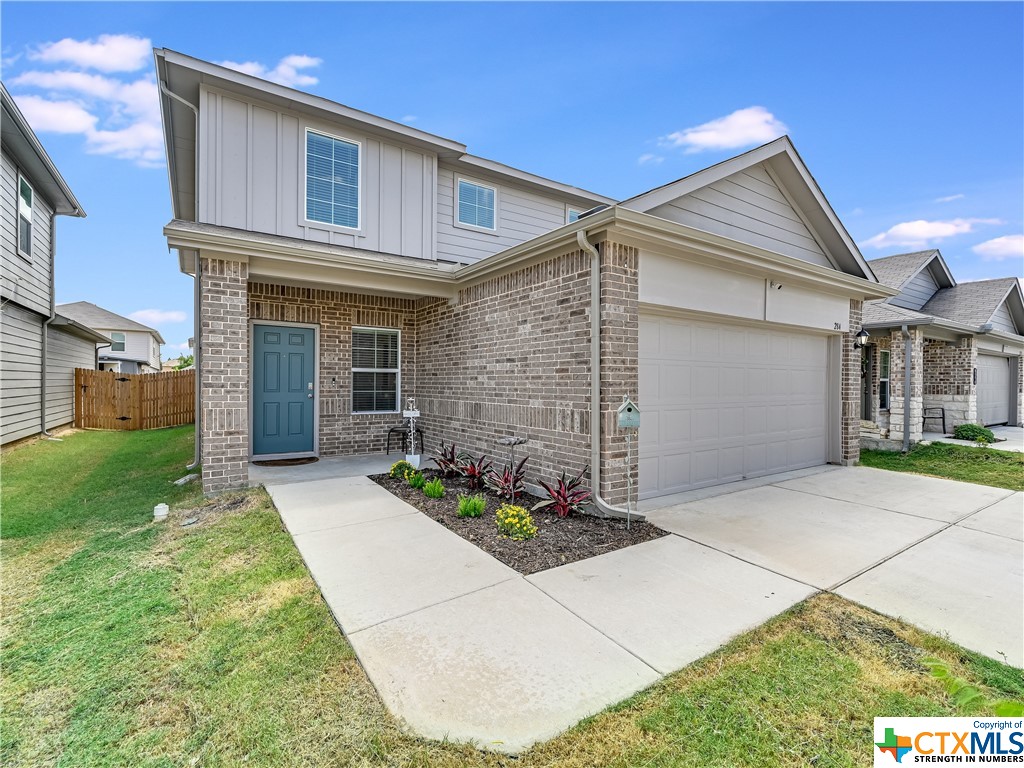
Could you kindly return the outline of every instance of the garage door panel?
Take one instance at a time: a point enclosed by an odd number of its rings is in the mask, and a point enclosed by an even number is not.
[[[978,377],[977,388],[977,405],[979,421],[985,425],[1003,424],[1009,422],[1010,408],[1010,367],[1008,358],[991,355],[979,354],[977,360]]]
[[[640,473],[640,498],[645,498],[824,463],[827,456],[826,340],[823,336],[697,321],[642,319],[641,350],[657,350],[657,355],[640,359],[640,391],[648,396],[641,401]]]

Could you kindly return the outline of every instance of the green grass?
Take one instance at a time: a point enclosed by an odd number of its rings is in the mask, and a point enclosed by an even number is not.
[[[899,452],[877,451],[861,451],[860,463],[865,466],[932,476],[998,487],[1018,491],[1024,490],[1024,454],[944,443],[933,443],[926,446],[918,445],[905,455]]]
[[[76,433],[61,443],[40,442],[3,453],[2,503],[3,677],[0,681],[0,762],[5,766],[557,766],[693,766],[870,765],[871,729],[874,715],[963,714],[919,662],[925,656],[938,656],[956,674],[996,697],[1024,697],[1022,673],[829,595],[812,599],[649,689],[513,760],[457,745],[423,741],[404,734],[381,703],[326,608],[265,492],[253,491],[202,501],[196,488],[171,486],[192,454],[191,429],[144,433]],[[173,504],[169,521],[153,524],[151,507],[161,500]],[[185,517],[198,517],[198,524],[182,528]]]

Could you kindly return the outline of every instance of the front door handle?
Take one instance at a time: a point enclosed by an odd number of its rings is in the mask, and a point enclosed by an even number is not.
[[[313,393],[308,393],[306,398],[313,399],[314,396]]]

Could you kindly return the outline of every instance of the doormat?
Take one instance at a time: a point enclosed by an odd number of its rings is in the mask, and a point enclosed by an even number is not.
[[[316,457],[304,457],[300,458],[296,458],[272,460],[261,460],[252,462],[254,465],[264,467],[279,467],[296,466],[314,463],[320,460]]]

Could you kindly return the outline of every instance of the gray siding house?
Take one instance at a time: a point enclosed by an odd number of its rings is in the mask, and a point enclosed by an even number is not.
[[[623,202],[474,156],[454,141],[162,48],[155,53],[174,216],[163,232],[196,289],[197,438],[207,492],[246,485],[252,458],[380,453],[408,398],[415,398],[430,449],[443,439],[473,452],[502,455],[494,440],[510,433],[527,437],[529,481],[588,466],[599,509],[614,515],[626,496],[625,435],[616,428],[615,411],[627,394],[640,406],[639,469],[632,479],[645,498],[801,467],[855,461],[859,454],[860,352],[853,347],[864,301],[892,297],[898,291],[879,284],[787,137]]]
[[[106,338],[97,346],[99,369],[127,374],[160,372],[162,368],[160,347],[166,342],[157,330],[131,319],[102,308],[90,302],[85,301],[58,305],[57,309],[61,314],[93,329]]]
[[[4,86],[0,85],[2,120],[0,127],[0,230],[2,269],[0,292],[0,441],[4,444],[73,422],[74,367],[96,368],[95,344],[104,338],[91,329],[57,313],[54,306],[55,217],[62,215],[84,217],[84,212]]]
[[[864,309],[864,326],[870,335],[862,349],[861,410],[864,439],[921,440],[923,432],[950,431],[960,423],[1021,425],[1024,412],[1024,301],[1019,280],[1012,277],[957,284],[939,250],[928,250],[871,260],[870,265],[881,282],[900,292],[886,299],[868,302]],[[900,387],[909,371],[911,383],[910,409],[904,412],[902,401],[890,397],[895,388]]]

